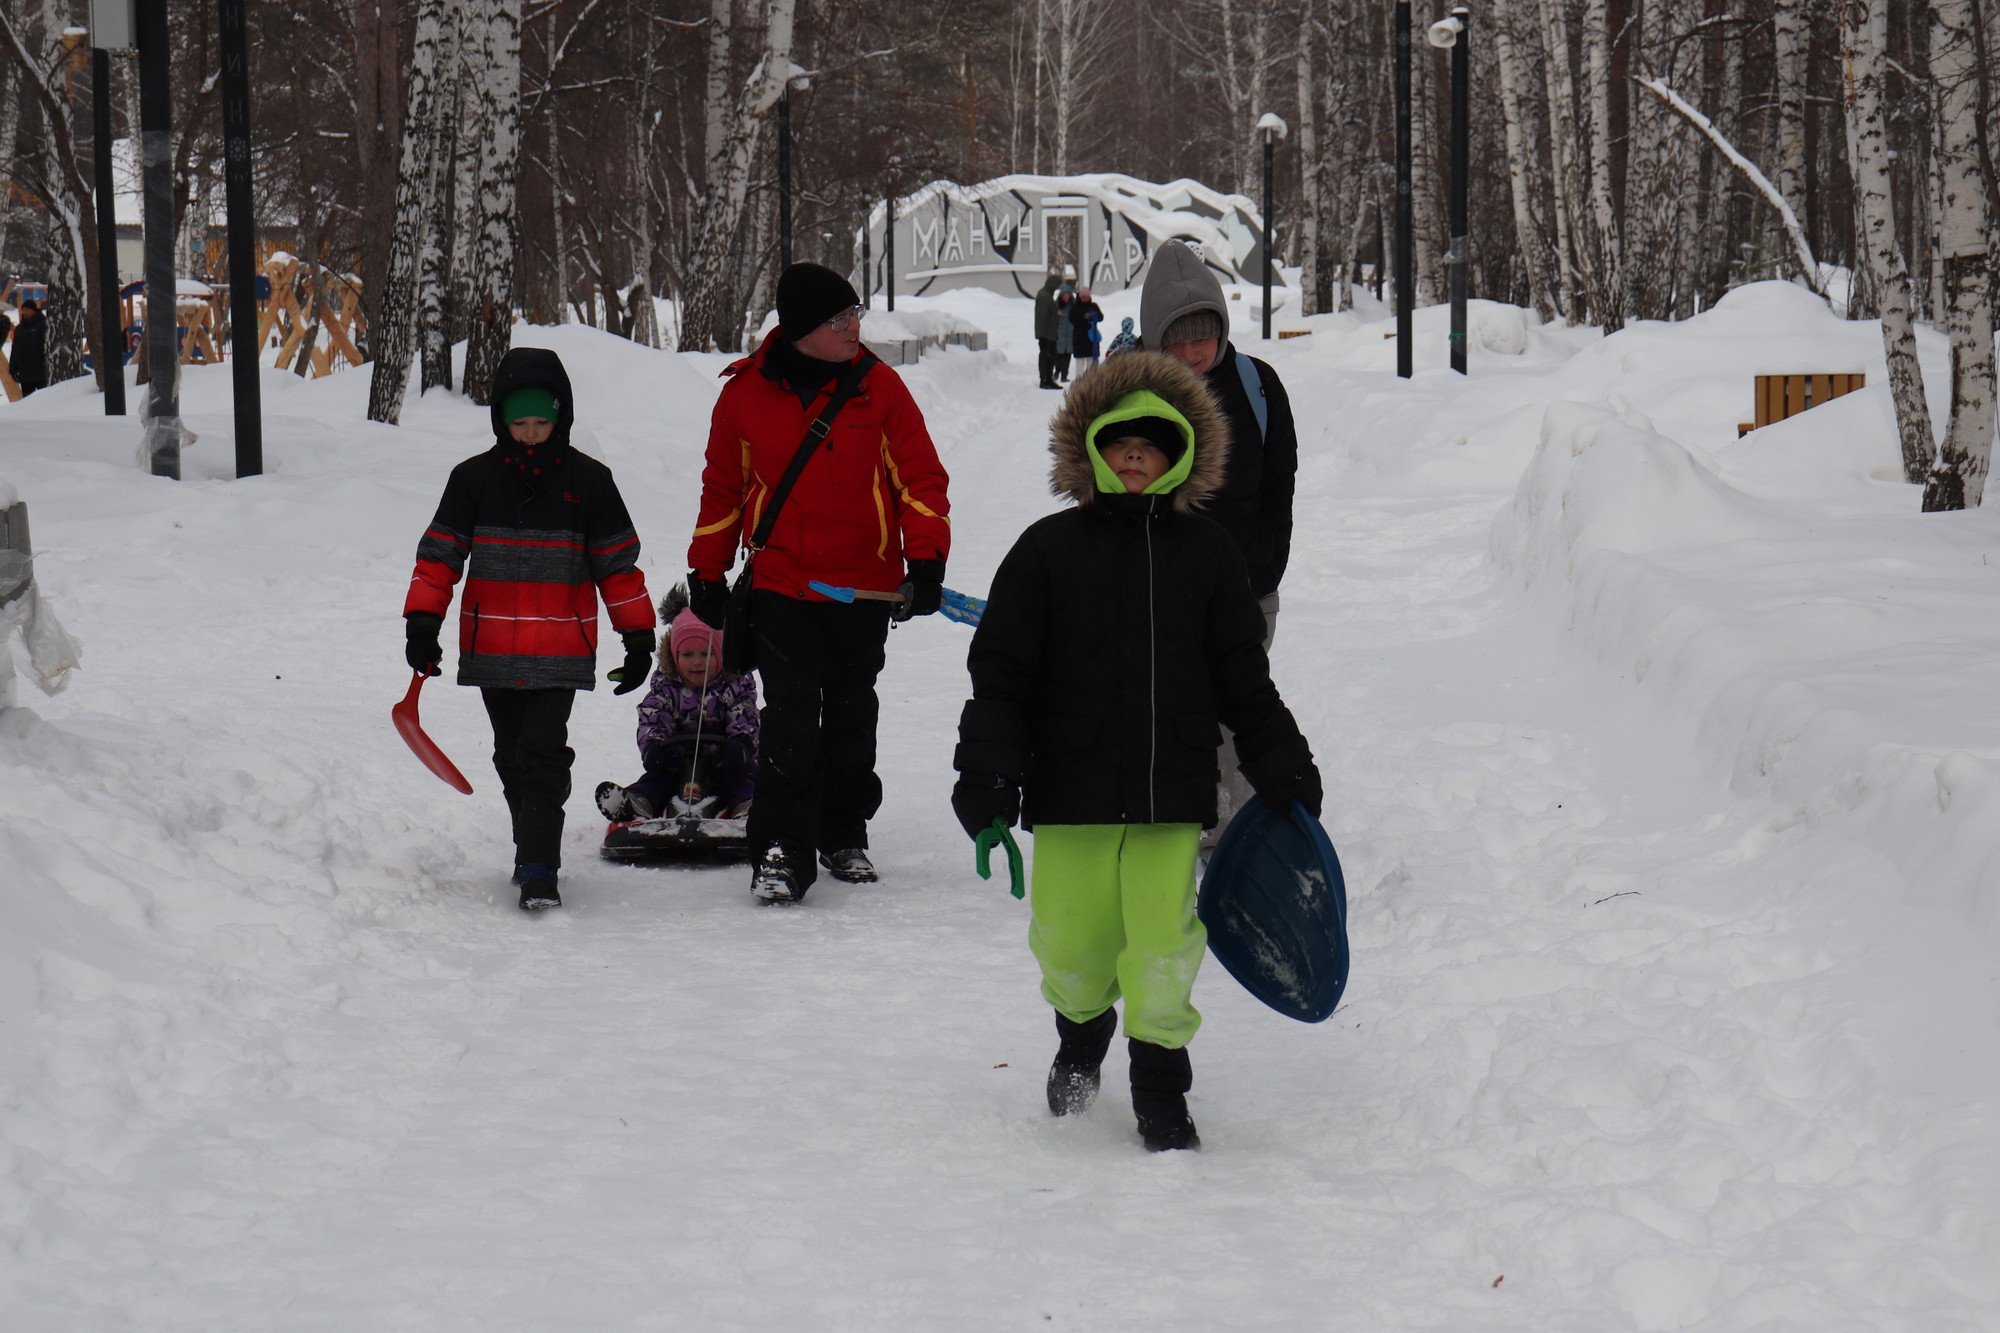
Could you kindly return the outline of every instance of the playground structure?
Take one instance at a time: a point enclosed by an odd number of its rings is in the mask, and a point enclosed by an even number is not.
[[[336,354],[352,367],[365,363],[355,341],[366,329],[360,278],[324,267],[321,271],[322,288],[316,312],[311,269],[286,251],[276,251],[267,256],[259,286],[259,348],[270,347],[274,334],[279,340],[277,369],[289,369],[316,323],[318,330],[307,353],[312,379],[333,373]]]
[[[1261,212],[1251,200],[1183,179],[1160,186],[1111,172],[1072,176],[1009,175],[969,187],[939,180],[897,200],[893,247],[885,246],[886,201],[873,206],[856,248],[869,259],[857,278],[871,292],[884,290],[892,255],[895,293],[915,296],[977,285],[1004,295],[1033,296],[1051,265],[1075,264],[1079,282],[1102,294],[1141,285],[1153,248],[1164,240],[1181,240],[1195,248],[1226,283],[1262,284],[1266,265]],[[1286,286],[1280,267],[1272,273],[1275,285]]]
[[[312,333],[311,347],[305,354],[311,379],[333,373],[337,358],[352,367],[365,363],[356,343],[367,329],[359,277],[323,269],[324,294],[318,302],[317,330],[312,316],[313,286],[310,268],[286,251],[274,250],[266,258],[258,282],[259,348],[277,347],[276,369],[290,369]],[[217,288],[196,279],[177,279],[176,307],[180,364],[213,365],[226,360],[227,287]],[[144,332],[144,281],[134,281],[119,290],[121,325],[124,333],[123,362],[129,363],[137,354]],[[34,280],[10,280],[0,291],[0,308],[13,316],[23,300],[47,301],[47,286]]]

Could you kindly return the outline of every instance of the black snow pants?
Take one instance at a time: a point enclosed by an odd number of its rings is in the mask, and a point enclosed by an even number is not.
[[[495,746],[493,759],[512,818],[516,866],[535,863],[559,868],[564,815],[563,806],[570,792],[574,752],[567,744],[567,723],[577,691],[571,688],[518,689],[482,687],[481,693],[493,727]]]
[[[1054,374],[1056,359],[1055,340],[1051,338],[1038,338],[1038,355],[1039,387],[1055,387]]]
[[[756,666],[764,694],[755,798],[745,831],[755,853],[781,844],[797,864],[801,886],[812,883],[817,871],[815,852],[867,847],[867,822],[880,807],[883,787],[875,769],[879,705],[874,684],[884,664],[890,606],[881,602],[836,603],[799,600],[763,589],[753,593]]]

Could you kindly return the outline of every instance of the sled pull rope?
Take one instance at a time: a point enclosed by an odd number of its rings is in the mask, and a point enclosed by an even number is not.
[[[1005,846],[1010,880],[1010,893],[1016,900],[1024,897],[1024,876],[1022,860],[1018,845],[1007,826],[996,816],[991,826],[981,830],[976,839],[976,869],[981,879],[992,879],[992,871],[990,863],[992,849],[996,842]]]

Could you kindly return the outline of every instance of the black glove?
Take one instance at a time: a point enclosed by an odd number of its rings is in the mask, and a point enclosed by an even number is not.
[[[1269,809],[1288,818],[1291,811],[1291,803],[1295,798],[1316,818],[1321,815],[1323,804],[1322,780],[1317,767],[1309,762],[1304,768],[1285,778],[1265,782],[1256,788],[1259,797]]]
[[[1018,785],[1000,776],[991,774],[968,773],[961,775],[953,790],[952,801],[954,812],[969,836],[975,839],[998,819],[1006,826],[1012,827],[1019,818],[1021,793]]]
[[[412,670],[433,677],[441,675],[439,664],[443,655],[440,643],[441,617],[432,613],[413,611],[406,615],[406,660]]]
[[[609,673],[607,679],[617,683],[613,694],[622,695],[637,689],[649,680],[651,664],[657,646],[655,631],[651,628],[624,631],[621,635],[626,652],[623,664]]]
[[[899,590],[904,600],[893,614],[893,619],[899,623],[915,616],[933,614],[941,608],[945,563],[941,560],[913,560],[908,563],[908,575]]]
[[[689,604],[699,619],[712,630],[723,630],[730,599],[730,590],[726,581],[704,579],[691,572],[688,576]]]

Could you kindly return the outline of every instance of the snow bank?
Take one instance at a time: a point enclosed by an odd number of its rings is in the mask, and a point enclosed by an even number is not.
[[[1842,324],[1805,292],[1774,284],[1736,291],[1712,312],[1675,329],[1606,338],[1600,356],[1631,361],[1621,343],[1648,341],[1654,400],[1709,405],[1766,365],[1870,369],[1872,387],[1708,451],[1667,435],[1616,391],[1599,402],[1552,402],[1541,414],[1539,444],[1511,502],[1492,526],[1492,557],[1525,585],[1557,600],[1574,636],[1694,729],[1703,756],[1741,793],[1767,792],[1803,823],[1835,825],[1864,840],[1896,866],[1910,898],[1948,906],[1990,940],[2000,943],[2000,717],[1992,705],[1992,665],[2000,659],[2000,512],[1921,515],[1918,489],[1901,483],[1894,424],[1872,325]],[[1756,356],[1738,355],[1746,322],[1763,326]]]

